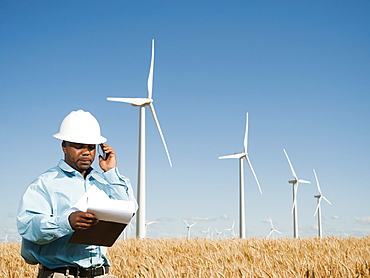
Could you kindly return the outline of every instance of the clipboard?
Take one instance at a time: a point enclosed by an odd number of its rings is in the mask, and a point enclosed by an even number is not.
[[[130,222],[135,213],[136,209],[135,202],[111,199],[106,194],[105,192],[99,189],[94,185],[85,193],[69,211],[71,212],[79,210],[79,211],[90,212],[94,214],[99,219],[98,223],[85,230],[75,230],[68,240],[69,243],[88,245],[108,246],[107,247],[112,246],[125,228]]]
[[[99,220],[99,221],[96,225],[92,226],[88,229],[84,230],[77,230],[73,233],[68,242],[70,243],[88,245],[95,245],[102,246],[111,247],[115,242],[127,225],[127,224],[123,223],[119,223],[110,221]]]

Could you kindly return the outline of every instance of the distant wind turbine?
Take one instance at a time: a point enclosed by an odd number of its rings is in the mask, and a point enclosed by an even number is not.
[[[271,230],[267,237],[268,239],[270,236],[271,234],[274,240],[274,237],[275,239],[274,232],[280,233],[278,234],[282,234],[281,232],[274,228],[273,223],[271,218],[269,219],[271,226]]]
[[[201,232],[205,233],[205,238],[207,239],[211,236],[209,234],[210,230],[210,226],[208,229],[209,230],[203,231]]]
[[[150,68],[147,82],[148,94],[147,98],[126,98],[108,97],[107,100],[111,101],[129,103],[134,106],[140,107],[139,132],[139,147],[138,170],[138,203],[139,207],[135,217],[137,218],[136,225],[136,236],[140,238],[145,238],[145,223],[146,201],[146,177],[145,160],[146,156],[145,143],[145,107],[149,106],[151,112],[164,146],[170,166],[172,167],[172,163],[170,157],[164,137],[158,120],[155,111],[152,98],[153,80],[154,54],[154,38],[152,41],[152,47]]]
[[[2,238],[4,238],[3,242],[8,242],[8,234],[7,234]]]
[[[151,222],[146,222],[145,225],[145,235],[147,233],[147,229],[149,225],[156,223],[156,221],[149,221]]]
[[[215,229],[216,230],[217,238],[220,239],[220,234],[223,232],[221,231],[217,231],[219,230]]]
[[[235,221],[233,221],[233,223],[230,229],[226,229],[224,230],[230,231],[231,238],[234,238],[235,236],[234,229]]]
[[[322,194],[318,179],[316,173],[315,169],[313,169],[317,185],[318,191],[319,191],[319,195],[316,195],[313,197],[317,198],[317,205],[316,210],[314,215],[318,214],[318,235],[321,239],[322,237],[322,230],[321,213],[321,208],[320,204],[322,199],[323,199],[331,205],[330,201]]]
[[[196,224],[198,223],[196,222],[195,222],[191,224],[189,224],[184,218],[183,220],[187,227],[187,238],[190,239],[190,228]]]
[[[294,180],[290,180],[289,183],[293,184],[293,207],[292,205],[293,220],[294,238],[298,238],[298,228],[297,209],[297,195],[298,187],[299,183],[310,183],[310,182],[305,180],[299,179],[298,178],[295,172],[291,162],[285,149],[283,149],[284,152],[290,166],[292,174],[293,174]]]
[[[220,159],[236,158],[239,159],[239,186],[240,194],[239,199],[240,197],[239,203],[240,201],[239,210],[239,226],[240,224],[239,230],[240,238],[244,239],[246,237],[245,218],[245,211],[244,188],[244,173],[243,158],[245,158],[250,168],[258,186],[260,192],[262,195],[262,191],[258,180],[249,158],[247,150],[248,150],[248,113],[246,113],[246,127],[244,139],[244,152],[218,157]]]
[[[131,231],[133,228],[132,221],[130,221],[127,225],[125,229],[124,230],[123,235],[123,239],[125,240],[129,238],[130,236],[131,238]]]

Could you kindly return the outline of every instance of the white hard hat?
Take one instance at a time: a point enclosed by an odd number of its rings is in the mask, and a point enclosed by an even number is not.
[[[85,144],[98,144],[103,143],[108,140],[100,134],[100,127],[98,122],[94,116],[90,113],[82,110],[77,111],[73,111],[65,117],[61,124],[59,133],[53,135],[55,138],[71,142]]]

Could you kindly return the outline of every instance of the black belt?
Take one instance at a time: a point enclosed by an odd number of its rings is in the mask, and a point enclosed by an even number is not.
[[[68,266],[70,267],[65,267],[53,268],[51,269],[44,266],[43,265],[43,269],[54,272],[66,274],[67,272],[70,275],[82,277],[92,277],[99,276],[104,274],[108,274],[109,270],[109,266],[91,267],[87,268]]]

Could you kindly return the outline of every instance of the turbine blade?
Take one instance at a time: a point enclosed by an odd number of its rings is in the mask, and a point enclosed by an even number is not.
[[[272,230],[274,227],[273,228],[273,223],[271,217],[270,218],[270,222]]]
[[[248,113],[246,113],[246,127],[244,139],[244,152],[247,153],[248,145]]]
[[[297,176],[295,172],[291,162],[286,151],[285,150],[284,148],[283,150],[285,154],[291,169],[291,171],[295,179],[298,180]]]
[[[317,206],[315,211],[314,215],[315,217],[320,207],[321,201],[322,196],[320,196],[318,200]]]
[[[315,169],[313,169],[313,170],[315,177],[317,185],[318,190],[321,196],[322,194],[321,189],[319,183]]]
[[[272,229],[266,238],[269,238],[270,236],[273,232],[273,231]]]
[[[188,227],[189,225],[185,219],[183,219],[183,221]]]
[[[157,126],[157,128],[161,137],[165,150],[167,155],[170,166],[172,167],[172,163],[170,157],[166,143],[161,129],[160,126],[159,122],[156,115],[154,107],[152,103],[149,104],[149,105],[152,115]]]
[[[260,193],[261,195],[262,193],[262,191],[257,177],[255,173],[249,158],[248,156],[245,156],[246,159],[252,172],[255,179],[257,183]]]
[[[297,199],[298,183],[299,182],[295,183],[293,187],[294,193],[294,197],[292,209],[292,214],[296,206],[297,200],[295,199]]]
[[[109,101],[118,102],[129,103],[136,106],[140,106],[151,103],[153,101],[147,98],[126,98],[112,97],[108,97],[107,100]]]
[[[275,229],[274,230],[274,231],[280,234],[283,234],[281,232]]]
[[[151,60],[149,73],[148,78],[147,84],[148,92],[148,98],[151,99],[152,99],[153,80],[153,76],[154,58],[154,39],[152,39],[152,45]]]
[[[296,205],[296,201],[294,198],[292,208],[292,210],[291,212],[292,214]]]
[[[312,182],[300,179],[296,181],[300,183],[305,183],[309,184]]]
[[[323,199],[331,205],[333,205],[331,203],[326,197],[322,196]]]
[[[237,153],[239,154],[235,154],[223,156],[217,157],[220,159],[236,158],[240,158],[245,154],[241,153]]]

